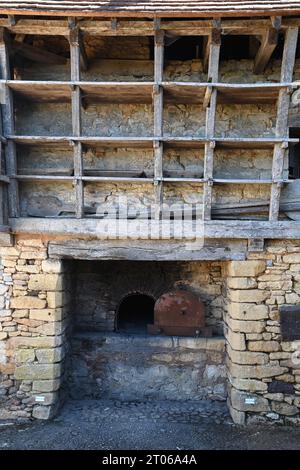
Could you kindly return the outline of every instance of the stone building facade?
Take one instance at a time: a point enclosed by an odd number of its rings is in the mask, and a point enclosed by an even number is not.
[[[255,2],[249,11],[242,2],[218,2],[217,6],[196,2],[192,12],[189,2],[151,2],[141,12],[139,2],[124,2],[114,6],[95,1],[87,12],[78,0],[67,12],[65,2],[23,2],[18,6],[8,1],[0,5],[0,98],[1,104],[0,159],[0,420],[52,419],[67,399],[102,398],[129,400],[227,401],[233,421],[240,425],[257,423],[300,424],[300,326],[300,228],[298,210],[300,111],[299,96],[300,60],[298,35],[300,5],[269,0],[265,10]],[[176,288],[194,293],[205,305],[205,325],[211,329],[212,336],[188,336],[126,334],[117,327],[121,303],[131,294],[142,295],[155,302],[161,295]],[[192,215],[190,223],[177,216],[183,206]],[[173,219],[168,226],[163,216],[172,206]],[[293,315],[286,332],[284,313],[292,311]],[[155,205],[153,221],[148,214]]]

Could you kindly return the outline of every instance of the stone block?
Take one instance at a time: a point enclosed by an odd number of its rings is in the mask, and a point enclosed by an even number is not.
[[[40,334],[48,336],[61,335],[65,329],[66,325],[66,322],[61,322],[63,321],[57,322],[59,321],[55,322],[49,322],[42,325],[36,328],[36,332],[40,333]]]
[[[33,382],[32,389],[35,392],[52,392],[57,391],[60,387],[61,382],[60,379],[55,379],[51,380],[37,380]]]
[[[227,342],[229,343],[232,349],[241,351],[246,350],[245,334],[241,333],[237,333],[233,332],[230,328],[227,328],[226,335]]]
[[[283,262],[288,264],[292,263],[293,264],[299,263],[300,265],[300,253],[291,253],[293,254],[288,254],[283,256]],[[300,267],[299,265],[299,269],[300,271]]]
[[[32,250],[30,251],[22,251],[21,256],[20,254],[20,259],[28,259],[39,260],[46,259],[47,257],[47,252],[44,250]]]
[[[62,275],[54,274],[33,274],[32,276],[31,274],[28,284],[28,288],[29,290],[33,290],[50,291],[62,290],[63,280],[63,279]]]
[[[249,341],[248,345],[248,349],[251,351],[264,352],[274,352],[279,351],[280,347],[280,346],[279,342],[275,341]]]
[[[294,293],[288,293],[285,295],[286,303],[289,304],[296,304],[300,303],[300,296],[298,294]]]
[[[47,348],[41,349],[36,349],[36,351],[35,351],[37,359],[39,363],[52,363],[61,362],[64,356],[64,351],[62,347],[57,347],[59,348],[55,348],[45,349]]]
[[[12,313],[13,312],[9,309],[1,309],[0,312],[0,318],[5,317],[10,317]]]
[[[254,393],[257,392],[266,392],[268,387],[266,383],[259,380],[249,379],[242,379],[230,377],[230,381],[235,388],[241,390]]]
[[[51,405],[58,402],[59,394],[56,392],[51,392],[49,393],[45,393],[33,394],[34,403],[35,402],[42,403],[43,405],[44,406]],[[42,399],[45,401],[41,402],[41,400]]]
[[[261,333],[265,328],[265,322],[261,321],[253,321],[249,320],[247,321],[239,320],[235,320],[228,318],[227,323],[230,329],[235,332],[248,333]]]
[[[61,260],[51,259],[47,259],[42,261],[42,271],[45,273],[53,274],[57,274],[62,272],[62,262]]]
[[[266,333],[261,334],[255,333],[248,333],[246,334],[246,338],[247,342],[249,339],[250,341],[253,340],[260,340],[264,339],[264,336],[262,336]],[[270,337],[269,339],[271,339]]]
[[[255,279],[243,277],[239,278],[237,277],[227,278],[227,287],[233,289],[252,289],[257,287],[257,282]]]
[[[0,247],[0,256],[3,257],[11,256],[14,257],[18,257],[20,253],[20,250],[16,247]]]
[[[225,342],[224,338],[218,337],[207,338],[201,337],[197,338],[179,337],[177,341],[178,341],[177,347],[181,350],[188,349],[194,349],[198,351],[212,351],[225,352]],[[159,342],[157,345],[159,347],[174,347],[169,342],[169,338],[164,338],[164,342],[164,343]],[[156,344],[152,339],[151,344],[152,346],[156,346]],[[167,344],[165,344],[165,341],[167,341]],[[162,341],[163,337],[160,338]]]
[[[259,379],[278,376],[284,373],[288,370],[276,365],[265,364],[267,365],[250,365],[248,366],[235,364],[229,361],[228,362],[228,366],[231,376],[242,379]]]
[[[62,320],[63,312],[61,308],[49,309],[51,308],[46,308],[44,309],[31,309],[29,314],[29,318],[33,320],[37,320],[49,322],[60,321]]]
[[[55,379],[61,376],[61,364],[38,364],[34,363],[32,364],[25,364],[21,366],[16,367],[15,374],[15,378],[18,380],[42,380]]]
[[[251,260],[247,261],[233,261],[228,264],[227,269],[227,275],[230,277],[254,277],[260,274],[265,271],[266,267],[265,261],[257,260]]]
[[[2,295],[6,293],[8,291],[9,287],[7,285],[1,284],[0,285],[0,295]]]
[[[33,296],[22,296],[18,297],[15,297],[11,299],[11,308],[18,309],[42,309],[46,307],[46,301],[37,297]]]
[[[64,304],[64,295],[63,291],[48,291],[47,294],[47,303],[49,308],[58,308],[63,306]]]
[[[250,412],[248,411],[255,412],[266,412],[270,411],[270,408],[268,400],[260,396],[255,394],[251,394],[237,390],[235,388],[231,388],[231,403],[233,407],[239,411]],[[251,403],[248,403],[248,400],[251,401]]]
[[[293,394],[294,392],[294,388],[292,384],[281,380],[274,380],[268,384],[268,392],[271,393],[276,393]]]
[[[226,367],[223,365],[206,365],[203,375],[204,380],[205,380],[210,383],[214,383],[219,381],[221,379],[226,377],[227,375]]]
[[[4,342],[0,342],[0,364],[6,364],[7,360],[6,350],[6,346]],[[1,380],[0,382],[0,388],[1,386]]]
[[[33,349],[20,349],[18,350],[17,350],[15,355],[16,363],[30,363],[34,362],[35,358],[35,353]]]
[[[251,289],[247,290],[230,290],[228,293],[228,297],[232,302],[251,303],[261,303],[265,301],[270,295],[270,292],[262,290],[256,289]]]
[[[7,338],[8,334],[5,332],[0,331],[0,341],[5,340]]]
[[[36,405],[38,406],[34,406],[32,414],[33,417],[37,419],[43,420],[47,420],[52,418],[53,416],[52,406],[44,406]]]
[[[272,410],[277,413],[281,415],[290,416],[295,415],[299,413],[299,409],[295,406],[294,405],[290,405],[284,402],[280,402],[274,401],[272,404]]]
[[[246,419],[246,414],[247,413],[236,410],[229,404],[228,406],[229,408],[230,415],[233,421],[236,425],[241,425],[241,426],[245,425]]]
[[[236,351],[231,348],[228,344],[227,349],[228,355],[231,361],[238,364],[253,365],[263,364],[267,364],[269,360],[269,359],[268,355],[264,353],[260,353],[244,351]]]
[[[18,337],[10,338],[7,345],[8,349],[13,349],[22,347],[41,348],[51,348],[60,346],[62,343],[62,336],[58,336],[32,337],[20,336]]]

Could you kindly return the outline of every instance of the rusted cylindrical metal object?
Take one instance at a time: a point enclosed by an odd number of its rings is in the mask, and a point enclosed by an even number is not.
[[[155,334],[160,334],[190,336],[198,336],[201,334],[205,334],[205,307],[203,303],[196,295],[189,291],[183,290],[174,290],[163,294],[156,302],[154,309],[154,325],[149,327],[149,332]]]

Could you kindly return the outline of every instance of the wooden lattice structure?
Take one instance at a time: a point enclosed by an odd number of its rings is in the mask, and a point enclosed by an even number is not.
[[[46,231],[84,233],[93,232],[93,217],[86,219],[84,189],[85,183],[139,183],[152,185],[158,209],[157,219],[163,202],[163,184],[179,185],[183,183],[203,185],[203,218],[206,222],[206,233],[208,238],[265,238],[296,237],[299,233],[298,223],[278,220],[281,187],[289,182],[284,176],[283,170],[289,144],[296,143],[298,139],[290,138],[288,132],[288,115],[291,94],[299,85],[292,81],[298,35],[299,20],[295,17],[282,18],[278,16],[254,19],[233,19],[219,18],[188,21],[183,19],[166,20],[162,18],[134,19],[101,19],[77,18],[75,13],[66,18],[34,19],[14,17],[8,1],[4,6],[10,14],[0,18],[1,35],[0,42],[1,95],[2,109],[1,150],[5,155],[5,169],[2,163],[1,186],[8,188],[8,199],[2,191],[1,230],[6,231],[10,225],[14,231]],[[81,71],[88,66],[82,38],[85,34],[101,36],[146,36],[154,38],[154,81],[125,82],[97,81],[86,81],[81,79]],[[9,49],[24,35],[44,35],[68,38],[70,50],[70,79],[66,81],[19,80],[12,77],[9,62]],[[223,35],[254,35],[260,37],[261,44],[254,62],[254,72],[260,72],[264,70],[276,46],[279,32],[285,36],[280,81],[276,83],[229,83],[219,82],[219,58]],[[151,136],[89,136],[82,134],[82,98],[102,103],[147,103],[153,106],[153,131]],[[270,186],[269,221],[233,221],[211,220],[212,196],[215,185],[232,185],[237,184],[249,185],[254,184]],[[18,186],[23,181],[71,182],[74,186],[75,202],[74,217],[49,221],[20,217]],[[118,148],[153,148],[154,177],[145,176],[138,178],[118,175],[100,176],[87,175],[84,170],[83,147],[96,145]],[[275,134],[271,137],[217,137],[215,131],[216,108],[218,104],[256,104],[277,103],[277,117]],[[61,102],[71,104],[72,135],[20,135],[15,133],[14,102],[19,96],[33,102]],[[203,65],[207,72],[207,80],[203,82],[164,81],[164,47],[171,37],[203,36]],[[216,148],[233,149],[273,149],[273,169],[269,179],[234,178],[222,179],[214,177],[214,154]],[[20,145],[57,145],[72,146],[74,158],[73,175],[29,174],[18,174],[16,146]],[[165,103],[186,104],[201,104],[206,111],[206,127],[204,136],[165,136],[163,126],[163,111]],[[178,147],[183,148],[204,149],[204,172],[201,178],[183,177],[169,177],[164,175],[164,149]],[[29,53],[35,53],[25,44],[21,45]]]

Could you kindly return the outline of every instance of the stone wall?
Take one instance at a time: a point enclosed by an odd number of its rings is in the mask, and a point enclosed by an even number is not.
[[[70,377],[68,381],[71,398],[75,399],[90,398],[105,398],[129,401],[161,400],[196,401],[207,399],[224,401],[227,397],[225,355],[225,338],[194,338],[158,337],[101,333],[82,333],[74,335],[72,342],[72,349],[73,353]]]
[[[32,417],[43,419],[48,419],[55,413],[63,398],[64,390],[65,357],[68,352],[68,320],[67,316],[70,299],[69,291],[70,285],[67,269],[61,261],[49,259],[47,253],[47,244],[37,239],[21,240],[13,247],[0,248],[1,268],[0,301],[1,305],[0,316],[0,419],[24,419]]]
[[[285,305],[299,304],[300,256],[299,242],[269,242],[264,253],[250,255],[247,261],[230,263],[227,268],[227,310],[226,319],[227,359],[230,388],[230,404],[232,416],[235,422],[248,424],[266,421],[289,424],[300,424],[300,373],[299,361],[300,341],[282,341],[281,337],[279,307]]]
[[[200,398],[214,394],[213,384],[206,381],[209,366],[213,378],[214,366],[220,372],[226,362],[228,378],[229,406],[234,421],[241,424],[268,421],[273,423],[300,424],[300,388],[299,359],[300,341],[282,341],[279,307],[300,304],[300,241],[268,241],[263,252],[248,253],[246,261],[174,263],[168,278],[162,269],[160,277],[154,262],[146,273],[144,281],[157,277],[156,292],[171,281],[176,285],[184,284],[196,292],[205,300],[208,310],[207,322],[215,326],[219,335],[223,320],[225,325],[226,359],[207,344],[189,351],[188,340],[173,340],[171,349],[151,346],[151,354],[145,368],[152,373],[159,366],[175,385],[178,376],[178,391],[187,370],[196,368],[199,373],[193,384],[191,398],[196,399],[198,389]],[[73,262],[49,259],[47,240],[18,238],[14,246],[0,248],[1,263],[0,304],[0,419],[25,419],[34,418],[47,419],[56,413],[66,394],[66,379],[72,369],[70,342],[74,308],[70,302],[71,283],[74,267]],[[77,317],[82,321],[87,311],[91,321],[97,321],[97,311],[92,308],[92,298],[100,292],[107,295],[106,301],[112,299],[113,285],[109,287],[109,278],[123,279],[123,287],[115,292],[121,296],[123,291],[130,288],[130,276],[123,273],[128,271],[129,262],[118,261],[119,276],[108,275],[103,266],[112,262],[94,263],[101,267],[99,275],[82,269],[84,263],[80,264],[80,290],[85,294],[72,296],[77,302]],[[101,367],[107,360],[110,380],[114,377],[112,364],[108,359],[110,349],[116,353],[115,360],[121,359],[136,372],[139,363],[133,361],[135,345],[129,354],[122,357],[124,350],[113,341],[97,347],[98,338],[115,337],[101,333],[87,333],[90,341],[97,336],[94,349],[82,348],[86,356],[99,365],[93,380],[101,379]],[[86,333],[81,332],[79,337],[73,336],[73,350],[76,355]],[[122,382],[126,397],[126,373],[123,383],[120,379],[118,393],[122,396]],[[223,371],[214,385],[222,387],[224,383]],[[106,388],[102,388],[103,393],[110,393],[109,380]],[[188,391],[182,391],[182,397],[188,399]],[[99,319],[98,327],[104,327]],[[83,363],[83,375],[87,372]],[[95,279],[90,285],[88,279]],[[146,379],[141,385],[147,386]]]

